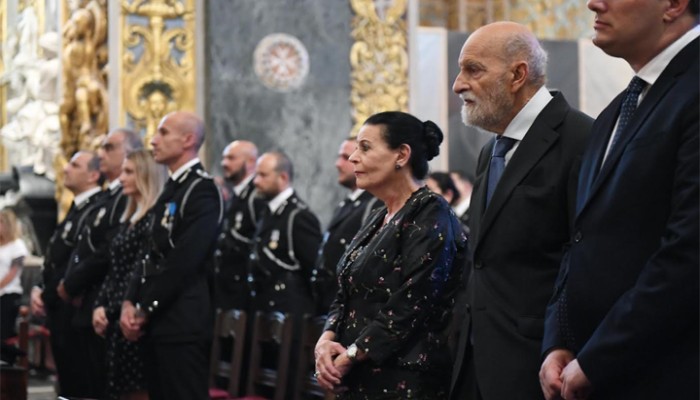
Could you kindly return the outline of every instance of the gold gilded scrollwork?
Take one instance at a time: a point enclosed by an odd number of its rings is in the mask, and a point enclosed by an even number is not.
[[[374,113],[391,110],[407,111],[408,107],[408,74],[407,29],[404,17],[407,6],[407,0],[349,0],[355,15],[352,21],[352,35],[354,42],[350,50],[351,74],[351,103],[353,110],[353,134],[356,134],[364,120]]]
[[[122,9],[123,45],[125,49],[122,57],[122,106],[137,129],[145,131],[145,143],[149,143],[157,128],[159,122],[165,114],[176,109],[195,110],[194,15],[194,0],[179,1],[173,0],[144,0],[136,1],[122,0]],[[148,24],[127,24],[129,15],[147,18]],[[169,26],[167,20],[171,20],[183,26]]]
[[[82,7],[78,7],[73,10],[63,29],[63,52],[62,59],[64,79],[63,83],[63,97],[60,105],[61,145],[64,155],[68,160],[78,149],[87,149],[95,138],[105,133],[108,127],[107,64],[107,5],[106,0],[81,1]]]

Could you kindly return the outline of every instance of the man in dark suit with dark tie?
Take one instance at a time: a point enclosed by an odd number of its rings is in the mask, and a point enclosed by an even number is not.
[[[235,140],[224,149],[221,164],[223,171],[224,177],[233,187],[233,193],[228,205],[218,242],[215,255],[216,267],[215,271],[217,295],[216,306],[224,310],[233,309],[248,310],[250,298],[250,287],[247,281],[247,269],[255,227],[266,202],[258,196],[253,181],[258,151],[254,143],[242,140]]]
[[[499,22],[479,28],[466,41],[459,58],[460,71],[452,88],[464,101],[462,113],[465,123],[493,133],[495,137],[482,149],[477,166],[477,175],[471,202],[470,233],[471,273],[467,283],[465,320],[462,326],[452,384],[451,399],[532,400],[543,397],[538,379],[545,310],[558,272],[563,246],[568,241],[579,162],[592,119],[569,106],[561,93],[548,91],[545,87],[546,54],[533,34],[524,26],[510,22]]]
[[[61,296],[62,282],[77,244],[81,233],[92,212],[102,201],[103,193],[99,185],[102,179],[99,168],[100,164],[97,155],[88,151],[80,151],[74,155],[64,169],[64,186],[75,195],[73,203],[65,218],[57,227],[48,244],[42,273],[43,289],[35,288],[32,292],[32,306],[34,314],[46,314],[48,327],[51,333],[52,352],[56,365],[60,389],[58,394],[67,397],[90,397],[96,395],[93,383],[86,380],[90,375],[90,371],[85,370],[86,349],[80,337],[75,334],[73,322],[76,312],[75,305],[79,304],[79,300],[73,300]]]
[[[326,314],[336,294],[337,289],[336,266],[353,238],[373,209],[380,207],[382,203],[368,192],[357,188],[353,165],[348,159],[357,146],[355,138],[350,138],[343,141],[339,150],[335,165],[338,172],[338,183],[350,191],[344,200],[339,203],[334,212],[323,238],[311,279],[312,288],[317,307],[317,314]]]
[[[179,111],[168,114],[162,120],[151,142],[155,161],[167,166],[171,175],[156,203],[149,212],[153,218],[151,250],[131,280],[122,309],[120,326],[125,337],[130,340],[143,340],[145,371],[150,399],[208,399],[208,380],[209,346],[213,330],[213,301],[210,286],[213,276],[213,254],[223,214],[223,200],[213,180],[204,170],[197,156],[198,151],[204,141],[204,125],[201,119],[192,113]]]
[[[310,286],[310,277],[321,240],[320,224],[316,216],[298,196],[292,187],[293,177],[293,166],[289,158],[281,152],[267,152],[258,159],[254,181],[258,194],[269,201],[258,224],[254,238],[249,270],[254,287],[252,302],[253,311],[290,313],[295,316],[298,323],[302,314],[315,312]]]
[[[580,173],[572,240],[563,260],[553,299],[548,308],[543,349],[544,360],[540,374],[543,389],[548,399],[697,399],[699,395],[699,227],[699,53],[698,0],[693,0],[590,0],[587,5],[596,15],[593,42],[610,56],[624,58],[636,73],[628,88],[611,102],[596,120],[584,155]]]

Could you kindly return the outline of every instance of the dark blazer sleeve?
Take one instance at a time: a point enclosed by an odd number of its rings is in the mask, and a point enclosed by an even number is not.
[[[452,269],[454,259],[457,254],[457,237],[461,237],[461,229],[456,217],[451,216],[449,207],[446,203],[434,201],[426,205],[424,209],[410,221],[402,220],[403,228],[400,235],[400,253],[394,263],[394,268],[400,270],[400,285],[394,289],[388,300],[381,308],[376,317],[360,334],[355,342],[375,363],[380,364],[392,356],[412,338],[415,331],[423,329],[425,322],[435,310],[436,304],[444,303],[445,298],[453,298],[458,282]]]
[[[167,309],[177,298],[181,294],[192,278],[201,273],[212,253],[219,230],[219,218],[221,214],[221,203],[217,187],[209,180],[201,180],[191,192],[187,202],[183,217],[179,223],[178,234],[174,239],[174,246],[161,262],[166,267],[162,273],[148,279],[154,281],[149,290],[142,291],[143,295],[139,300],[141,304],[152,304],[157,300],[158,307],[152,310],[151,314],[157,314],[160,310]],[[140,283],[140,273],[136,273],[133,278],[128,297],[134,299],[134,291]]]
[[[322,238],[320,223],[314,214],[307,209],[302,209],[294,218],[292,230],[294,235],[293,240],[294,240],[293,247],[295,255],[301,267],[302,271],[305,276],[310,278],[311,274]]]

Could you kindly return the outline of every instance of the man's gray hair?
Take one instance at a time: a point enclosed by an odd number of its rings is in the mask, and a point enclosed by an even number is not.
[[[526,61],[529,67],[528,84],[539,87],[543,86],[546,80],[547,54],[537,39],[528,34],[523,33],[519,33],[509,37],[505,45],[505,57],[509,63],[516,60],[522,58]]]

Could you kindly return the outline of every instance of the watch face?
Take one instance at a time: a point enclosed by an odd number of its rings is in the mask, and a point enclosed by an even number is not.
[[[355,359],[357,354],[357,346],[354,344],[352,344],[352,345],[348,347],[347,352],[348,357],[351,359]]]

